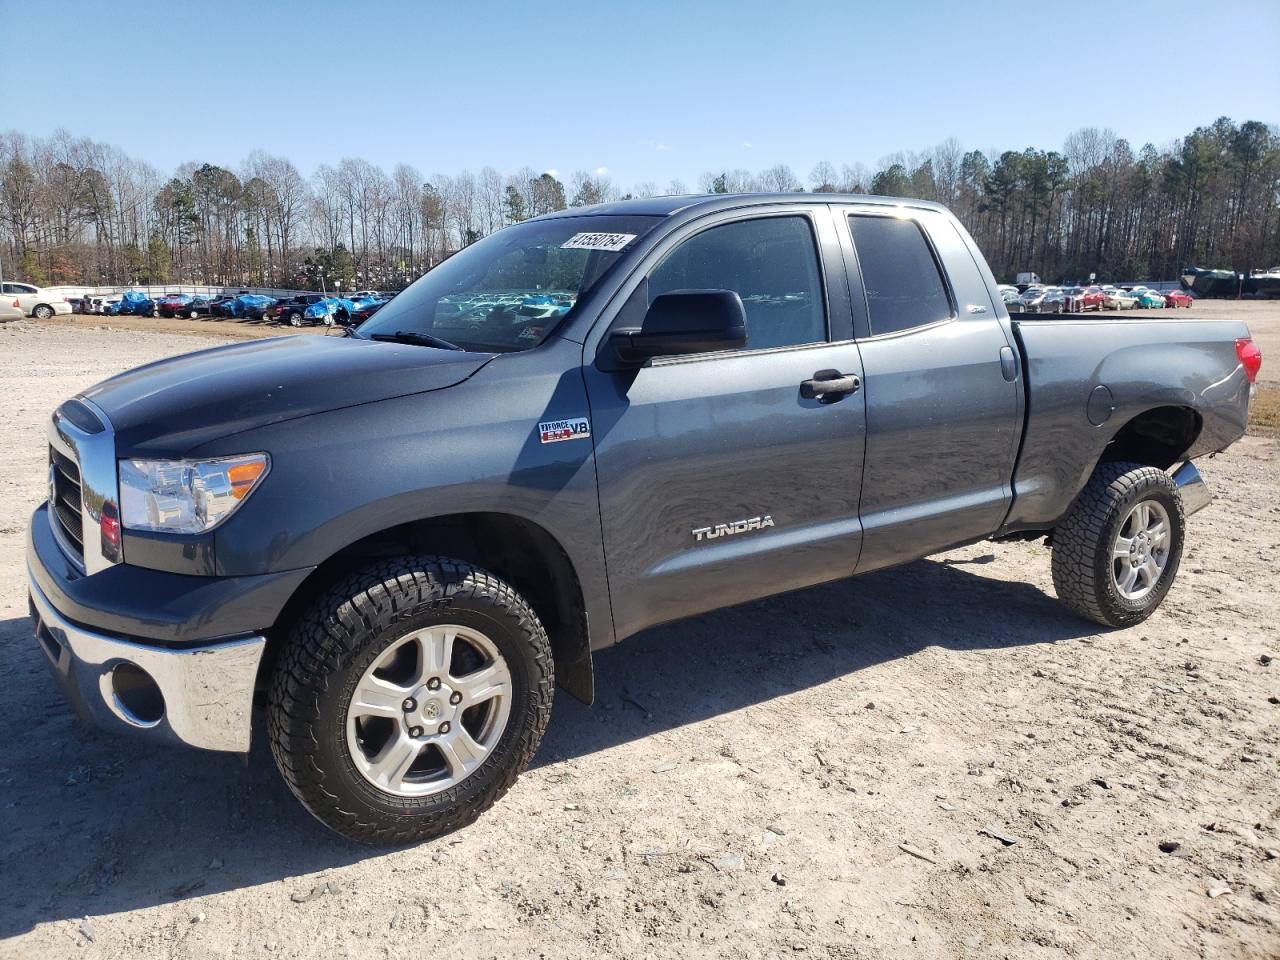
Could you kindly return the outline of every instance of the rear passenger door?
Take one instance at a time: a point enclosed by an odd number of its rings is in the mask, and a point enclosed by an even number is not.
[[[838,220],[845,246],[863,369],[867,435],[860,512],[864,534],[859,571],[875,569],[985,537],[999,528],[1011,502],[1011,476],[1017,448],[1022,390],[1017,355],[997,317],[995,304],[969,249],[951,219],[939,211],[868,205],[844,207]]]

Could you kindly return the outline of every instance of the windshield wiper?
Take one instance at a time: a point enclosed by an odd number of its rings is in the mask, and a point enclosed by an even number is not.
[[[410,331],[397,331],[393,333],[374,333],[370,335],[370,339],[377,341],[404,343],[457,351],[464,351],[463,347],[446,340],[428,334]]]

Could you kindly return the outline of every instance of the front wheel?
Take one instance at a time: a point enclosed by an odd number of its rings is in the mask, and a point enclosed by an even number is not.
[[[470,823],[506,792],[535,753],[549,719],[554,685],[550,641],[532,608],[507,584],[480,568],[437,557],[408,557],[374,565],[347,577],[317,601],[296,625],[275,669],[269,697],[271,749],[289,787],[313,815],[339,834],[369,844],[398,844],[429,839]]]
[[[1171,475],[1158,468],[1123,462],[1101,463],[1053,534],[1052,571],[1055,589],[1062,602],[1080,616],[1106,626],[1123,627],[1140,623],[1153,613],[1170,589],[1177,572],[1184,543],[1185,517],[1180,497]]]

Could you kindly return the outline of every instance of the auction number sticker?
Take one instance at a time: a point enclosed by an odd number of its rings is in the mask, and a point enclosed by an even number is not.
[[[538,424],[540,442],[544,444],[586,438],[590,438],[590,426],[587,417],[574,417],[566,419],[542,422]]]
[[[636,236],[635,234],[579,232],[561,245],[562,249],[580,249],[599,250],[611,252],[622,251]]]

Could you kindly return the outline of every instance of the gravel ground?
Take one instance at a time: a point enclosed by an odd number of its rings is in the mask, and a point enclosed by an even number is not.
[[[1160,612],[1138,628],[1100,633],[1053,602],[1048,552],[1041,544],[981,544],[869,576],[755,603],[649,632],[597,656],[598,703],[590,709],[562,695],[535,766],[478,824],[442,840],[391,853],[356,847],[329,833],[292,801],[260,738],[249,758],[168,749],[86,731],[76,724],[29,636],[22,548],[29,513],[43,497],[45,419],[58,401],[116,370],[220,341],[182,335],[23,323],[0,327],[0,389],[5,399],[0,487],[0,648],[8,680],[0,694],[8,735],[0,749],[0,958],[422,957],[756,957],[799,953],[821,957],[1275,957],[1280,954],[1280,704],[1280,603],[1280,439],[1252,436],[1202,466],[1218,501],[1194,518],[1179,580]]]

